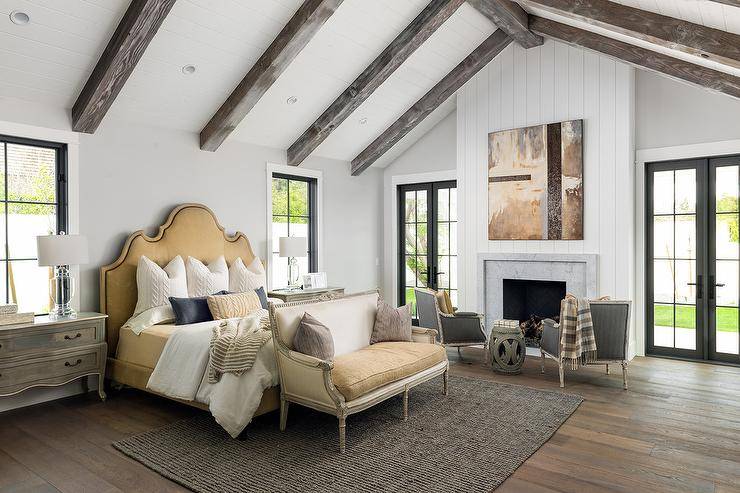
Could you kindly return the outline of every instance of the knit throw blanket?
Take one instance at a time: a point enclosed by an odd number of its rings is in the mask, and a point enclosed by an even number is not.
[[[581,365],[596,361],[597,350],[592,323],[589,301],[583,298],[577,298],[569,294],[561,303],[561,315],[560,315],[562,358],[564,365],[571,365],[571,369],[576,369]]]
[[[267,310],[261,309],[237,321],[233,320],[225,321],[213,329],[213,333],[210,343],[210,355],[208,373],[208,383],[217,383],[224,373],[232,373],[238,376],[252,368],[259,351],[272,337],[269,327],[269,315]]]

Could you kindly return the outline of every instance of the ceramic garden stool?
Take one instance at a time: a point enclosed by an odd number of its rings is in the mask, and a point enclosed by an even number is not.
[[[516,374],[520,373],[526,354],[526,348],[523,336],[518,321],[512,320],[496,320],[494,324],[490,338],[489,348],[490,354],[490,360],[493,370],[499,373],[506,374]]]

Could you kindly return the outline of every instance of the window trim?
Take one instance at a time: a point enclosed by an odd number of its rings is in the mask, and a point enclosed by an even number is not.
[[[69,175],[69,152],[67,143],[47,141],[39,139],[13,136],[13,135],[0,134],[0,143],[4,143],[2,159],[5,167],[2,172],[4,176],[4,198],[0,202],[4,204],[39,204],[54,205],[56,209],[56,231],[68,232],[69,218],[69,187],[68,183]],[[55,164],[55,171],[56,181],[55,185],[56,203],[51,203],[17,200],[8,200],[7,160],[8,156],[7,145],[10,144],[37,147],[54,150],[56,155]],[[36,260],[36,258],[12,258],[8,251],[8,233],[7,208],[6,206],[5,236],[6,240],[3,246],[5,253],[4,261],[8,264],[13,261]],[[8,270],[6,269],[5,281],[6,297],[2,302],[7,303],[11,302]],[[36,315],[46,315],[42,313]]]
[[[311,235],[309,250],[317,253],[311,257],[311,271],[321,271],[324,264],[322,247],[323,241],[323,175],[322,171],[267,162],[266,167],[266,249],[263,260],[267,273],[267,280],[268,290],[273,289],[270,263],[272,258],[273,249],[272,240],[272,179],[275,174],[287,178],[305,181],[315,180],[315,187],[309,187],[310,192],[309,199],[312,208]]]

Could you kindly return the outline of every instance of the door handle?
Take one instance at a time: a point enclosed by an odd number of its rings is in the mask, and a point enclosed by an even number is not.
[[[702,275],[698,275],[697,277],[697,281],[695,282],[687,282],[686,284],[691,286],[695,286],[697,287],[697,291],[696,298],[698,299],[702,299],[703,295],[703,288]]]

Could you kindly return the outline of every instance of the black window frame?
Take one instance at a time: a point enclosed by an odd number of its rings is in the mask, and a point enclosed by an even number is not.
[[[288,196],[287,209],[287,214],[276,214],[274,210],[271,211],[271,215],[269,219],[272,225],[275,217],[287,217],[288,233],[290,236],[290,218],[295,217],[308,218],[308,263],[310,272],[318,272],[318,220],[317,216],[318,186],[318,178],[277,172],[273,172],[271,176],[271,188],[273,179],[285,179],[289,182],[287,192]],[[307,183],[308,193],[308,216],[298,216],[290,214],[290,181],[297,181]],[[272,245],[272,249],[271,256],[277,252],[277,245]],[[272,194],[270,200],[272,205]]]
[[[4,205],[5,225],[5,242],[3,246],[5,257],[2,261],[6,263],[5,278],[5,303],[17,303],[17,299],[11,301],[9,265],[12,261],[28,261],[37,260],[38,257],[30,258],[11,258],[9,250],[9,225],[8,217],[10,204],[24,204],[51,205],[56,207],[56,233],[66,232],[69,224],[68,213],[68,147],[66,143],[62,143],[0,134],[0,142],[3,146],[2,159],[4,182],[4,197],[0,199],[0,204]],[[8,145],[19,145],[51,149],[55,151],[55,177],[56,185],[55,190],[56,202],[47,202],[16,200],[8,200]],[[36,315],[45,315],[41,313]]]

